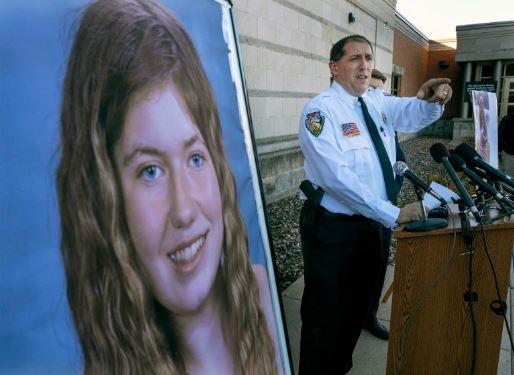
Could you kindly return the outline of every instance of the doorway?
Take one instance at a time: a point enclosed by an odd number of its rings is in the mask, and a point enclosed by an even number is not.
[[[503,87],[501,99],[500,114],[500,119],[504,117],[507,114],[514,113],[514,77],[505,77],[503,83]]]

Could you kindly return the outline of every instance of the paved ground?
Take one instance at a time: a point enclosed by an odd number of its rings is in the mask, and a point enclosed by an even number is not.
[[[387,342],[374,337],[364,330],[360,337],[355,350],[353,358],[354,365],[349,375],[377,375],[386,374]],[[300,333],[301,323],[299,310],[304,283],[302,277],[286,289],[282,294],[289,337],[291,348],[291,353],[294,366],[294,373],[298,373],[298,368]],[[514,370],[512,367],[512,359],[509,341],[505,329],[504,329],[497,375],[514,375]],[[381,303],[378,314],[379,320],[389,327],[392,297],[385,303]],[[511,317],[513,310],[512,298],[514,291],[514,279],[511,271],[511,278],[509,291],[507,301],[509,308],[508,316],[510,325]],[[385,293],[393,278],[393,267],[389,267],[387,274],[383,293]]]

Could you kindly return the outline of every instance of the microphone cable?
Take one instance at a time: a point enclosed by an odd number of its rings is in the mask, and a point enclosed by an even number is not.
[[[488,249],[485,232],[485,230],[483,226],[481,222],[479,227],[484,248],[485,253],[491,270],[495,286],[496,293],[498,299],[490,302],[490,308],[494,313],[503,317],[507,331],[510,343],[511,349],[514,353],[514,344],[509,324],[506,317],[507,307],[506,302],[502,299],[499,287],[499,283],[497,277],[495,267]]]
[[[472,328],[472,358],[470,374],[474,375],[475,371],[476,360],[477,342],[477,330],[473,307],[473,302],[478,302],[478,296],[477,292],[473,291],[473,267],[472,265],[473,261],[473,257],[476,246],[477,237],[474,231],[468,233],[471,237],[471,241],[465,241],[467,248],[468,252],[461,255],[468,255],[468,279],[467,290],[464,294],[464,299],[468,304],[469,309]],[[482,225],[481,219],[479,225]]]
[[[507,306],[506,302],[502,300],[495,268],[487,246],[484,224],[480,219],[477,227],[473,231],[473,237],[472,241],[469,245],[468,252],[469,256],[468,269],[468,290],[465,294],[464,298],[468,303],[472,327],[472,352],[471,375],[474,375],[475,371],[477,344],[477,330],[473,307],[473,302],[479,301],[477,293],[472,290],[472,280],[473,275],[472,268],[472,260],[474,253],[474,249],[477,249],[477,245],[478,237],[481,237],[483,244],[485,253],[491,270],[495,285],[496,294],[498,299],[490,302],[490,308],[494,313],[503,317],[507,330],[512,351],[514,351],[514,344],[508,322],[506,316]],[[478,236],[476,232],[480,232]]]

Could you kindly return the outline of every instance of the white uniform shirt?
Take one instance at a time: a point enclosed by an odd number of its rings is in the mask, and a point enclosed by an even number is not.
[[[312,99],[303,109],[300,120],[299,133],[300,146],[305,158],[304,166],[307,179],[325,191],[320,205],[332,212],[350,215],[358,214],[378,221],[387,227],[395,226],[400,209],[388,201],[383,175],[379,160],[365,122],[360,103],[340,85],[334,81],[331,87]],[[440,103],[430,103],[414,98],[402,98],[384,95],[381,90],[368,90],[362,96],[377,127],[392,165],[396,162],[396,149],[393,131],[414,132],[434,122],[442,115],[443,107]]]

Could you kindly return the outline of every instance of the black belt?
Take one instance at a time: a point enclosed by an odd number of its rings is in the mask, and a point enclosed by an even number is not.
[[[338,213],[334,213],[328,210],[321,206],[320,207],[320,214],[324,216],[328,217],[342,221],[347,221],[347,222],[351,221],[358,222],[366,222],[375,221],[371,219],[361,215],[349,215]]]

